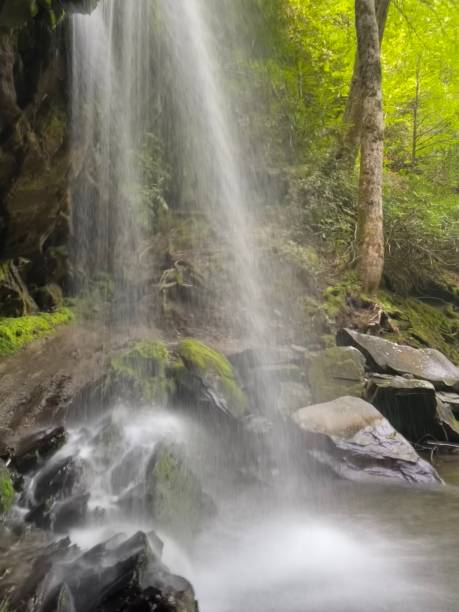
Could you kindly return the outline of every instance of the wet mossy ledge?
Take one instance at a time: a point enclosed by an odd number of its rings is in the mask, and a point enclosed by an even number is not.
[[[71,310],[65,306],[53,312],[36,314],[19,317],[6,317],[0,318],[0,357],[8,356],[13,354],[23,347],[40,338],[50,335],[58,326],[69,323],[73,320],[73,314]]]
[[[192,338],[188,338],[176,345],[169,347],[162,341],[145,341],[136,343],[111,359],[109,381],[110,386],[122,392],[129,391],[137,400],[166,404],[182,391],[194,395],[206,394],[212,396],[221,407],[236,417],[242,417],[247,411],[247,397],[239,385],[233,366],[223,354],[199,340]]]

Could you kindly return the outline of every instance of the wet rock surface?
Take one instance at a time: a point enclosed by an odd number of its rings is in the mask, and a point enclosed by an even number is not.
[[[426,380],[441,388],[449,387],[459,390],[459,369],[441,353],[434,349],[416,349],[409,346],[396,344],[382,338],[359,333],[350,329],[341,329],[337,336],[337,343],[342,346],[353,346],[359,349],[366,357],[372,369],[381,373],[410,374],[416,378]]]
[[[65,444],[67,437],[64,427],[58,426],[59,427],[41,430],[22,439],[19,443],[14,451],[14,455],[11,462],[13,469],[22,474],[26,473],[37,468],[41,464],[53,455]]]
[[[439,484],[441,480],[433,467],[419,456],[406,439],[395,430],[376,408],[359,398],[349,396],[304,408],[293,415],[293,420],[305,434],[304,439],[306,448],[318,460],[329,466],[338,474],[347,478],[359,480],[370,479],[387,479],[416,484]]]
[[[154,533],[150,538],[142,531],[128,538],[122,534],[115,536],[83,553],[66,538],[54,544],[48,544],[32,533],[25,539],[8,542],[10,549],[15,555],[16,564],[11,567],[6,583],[0,586],[2,596],[8,596],[11,611],[17,612],[32,608],[35,612],[121,612],[151,612],[161,610],[165,612],[197,612],[197,605],[192,587],[184,578],[173,575],[161,561],[161,542]],[[0,567],[6,569],[8,565],[4,548],[0,550]]]

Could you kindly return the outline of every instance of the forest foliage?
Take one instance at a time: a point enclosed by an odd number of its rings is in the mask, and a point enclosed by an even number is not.
[[[288,175],[298,179],[291,191],[303,206],[320,209],[309,213],[316,221],[310,226],[324,242],[352,262],[355,225],[356,175],[331,168],[327,160],[343,130],[343,115],[352,75],[356,46],[353,0],[236,0],[228,26],[228,41],[239,30],[250,43],[245,47],[230,48],[228,79],[238,102],[237,113],[245,133],[250,137],[251,154],[265,167],[288,169]],[[386,235],[386,275],[397,290],[421,290],[426,281],[440,270],[459,271],[459,38],[459,5],[453,0],[392,0],[382,48],[385,133],[385,187],[384,204]]]

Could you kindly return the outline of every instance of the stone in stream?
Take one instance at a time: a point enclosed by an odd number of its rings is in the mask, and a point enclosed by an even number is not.
[[[197,605],[192,587],[186,579],[173,575],[161,561],[162,544],[154,533],[152,538],[141,532],[127,539],[121,535],[117,535],[87,551],[82,553],[66,539],[48,546],[27,547],[27,554],[10,559],[10,571],[6,580],[9,596],[9,612],[17,612],[32,609],[36,612],[157,612],[197,612]]]
[[[308,370],[308,377],[314,403],[330,401],[341,396],[350,395],[361,397],[364,391],[365,359],[361,352],[353,347],[334,347],[325,350],[310,358]]]
[[[434,349],[417,349],[404,345],[400,345],[381,338],[360,333],[350,329],[343,329],[338,332],[337,339],[338,344],[342,346],[353,346],[359,349],[365,356],[375,371],[385,373],[409,374],[419,379],[431,382],[437,388],[452,388],[459,391],[459,369],[441,353]]]
[[[339,475],[353,480],[376,479],[394,480],[413,484],[440,484],[441,480],[434,468],[419,456],[406,439],[394,429],[387,419],[373,406],[360,398],[345,396],[332,401],[303,408],[294,414],[292,418],[303,433],[305,450],[317,461],[329,467]]]

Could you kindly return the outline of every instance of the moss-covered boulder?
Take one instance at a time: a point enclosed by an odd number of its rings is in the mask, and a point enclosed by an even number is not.
[[[223,354],[196,339],[188,338],[181,342],[177,348],[177,354],[181,361],[177,366],[175,373],[178,384],[182,389],[193,395],[201,396],[201,399],[209,400],[225,413],[237,418],[244,416],[247,412],[248,404],[246,395],[239,386],[233,366]]]
[[[0,461],[0,519],[11,509],[14,499],[15,494],[11,477],[8,470],[3,462]]]
[[[147,488],[151,505],[151,512],[156,525],[162,529],[171,533],[182,541],[190,541],[202,527],[204,519],[208,518],[214,511],[214,506],[209,496],[204,493],[197,478],[187,465],[185,457],[181,449],[176,445],[161,441],[156,448],[147,473]]]
[[[171,358],[169,350],[163,342],[157,341],[144,341],[136,344],[130,349],[115,356],[111,361],[111,380],[117,386],[124,387],[133,392],[140,399],[155,402],[166,402],[175,389],[174,380],[167,375]]]
[[[325,350],[313,357],[308,366],[309,383],[313,401],[317,403],[330,401],[342,396],[352,396],[361,397],[364,389],[365,358],[358,350],[352,347],[334,347]]]

